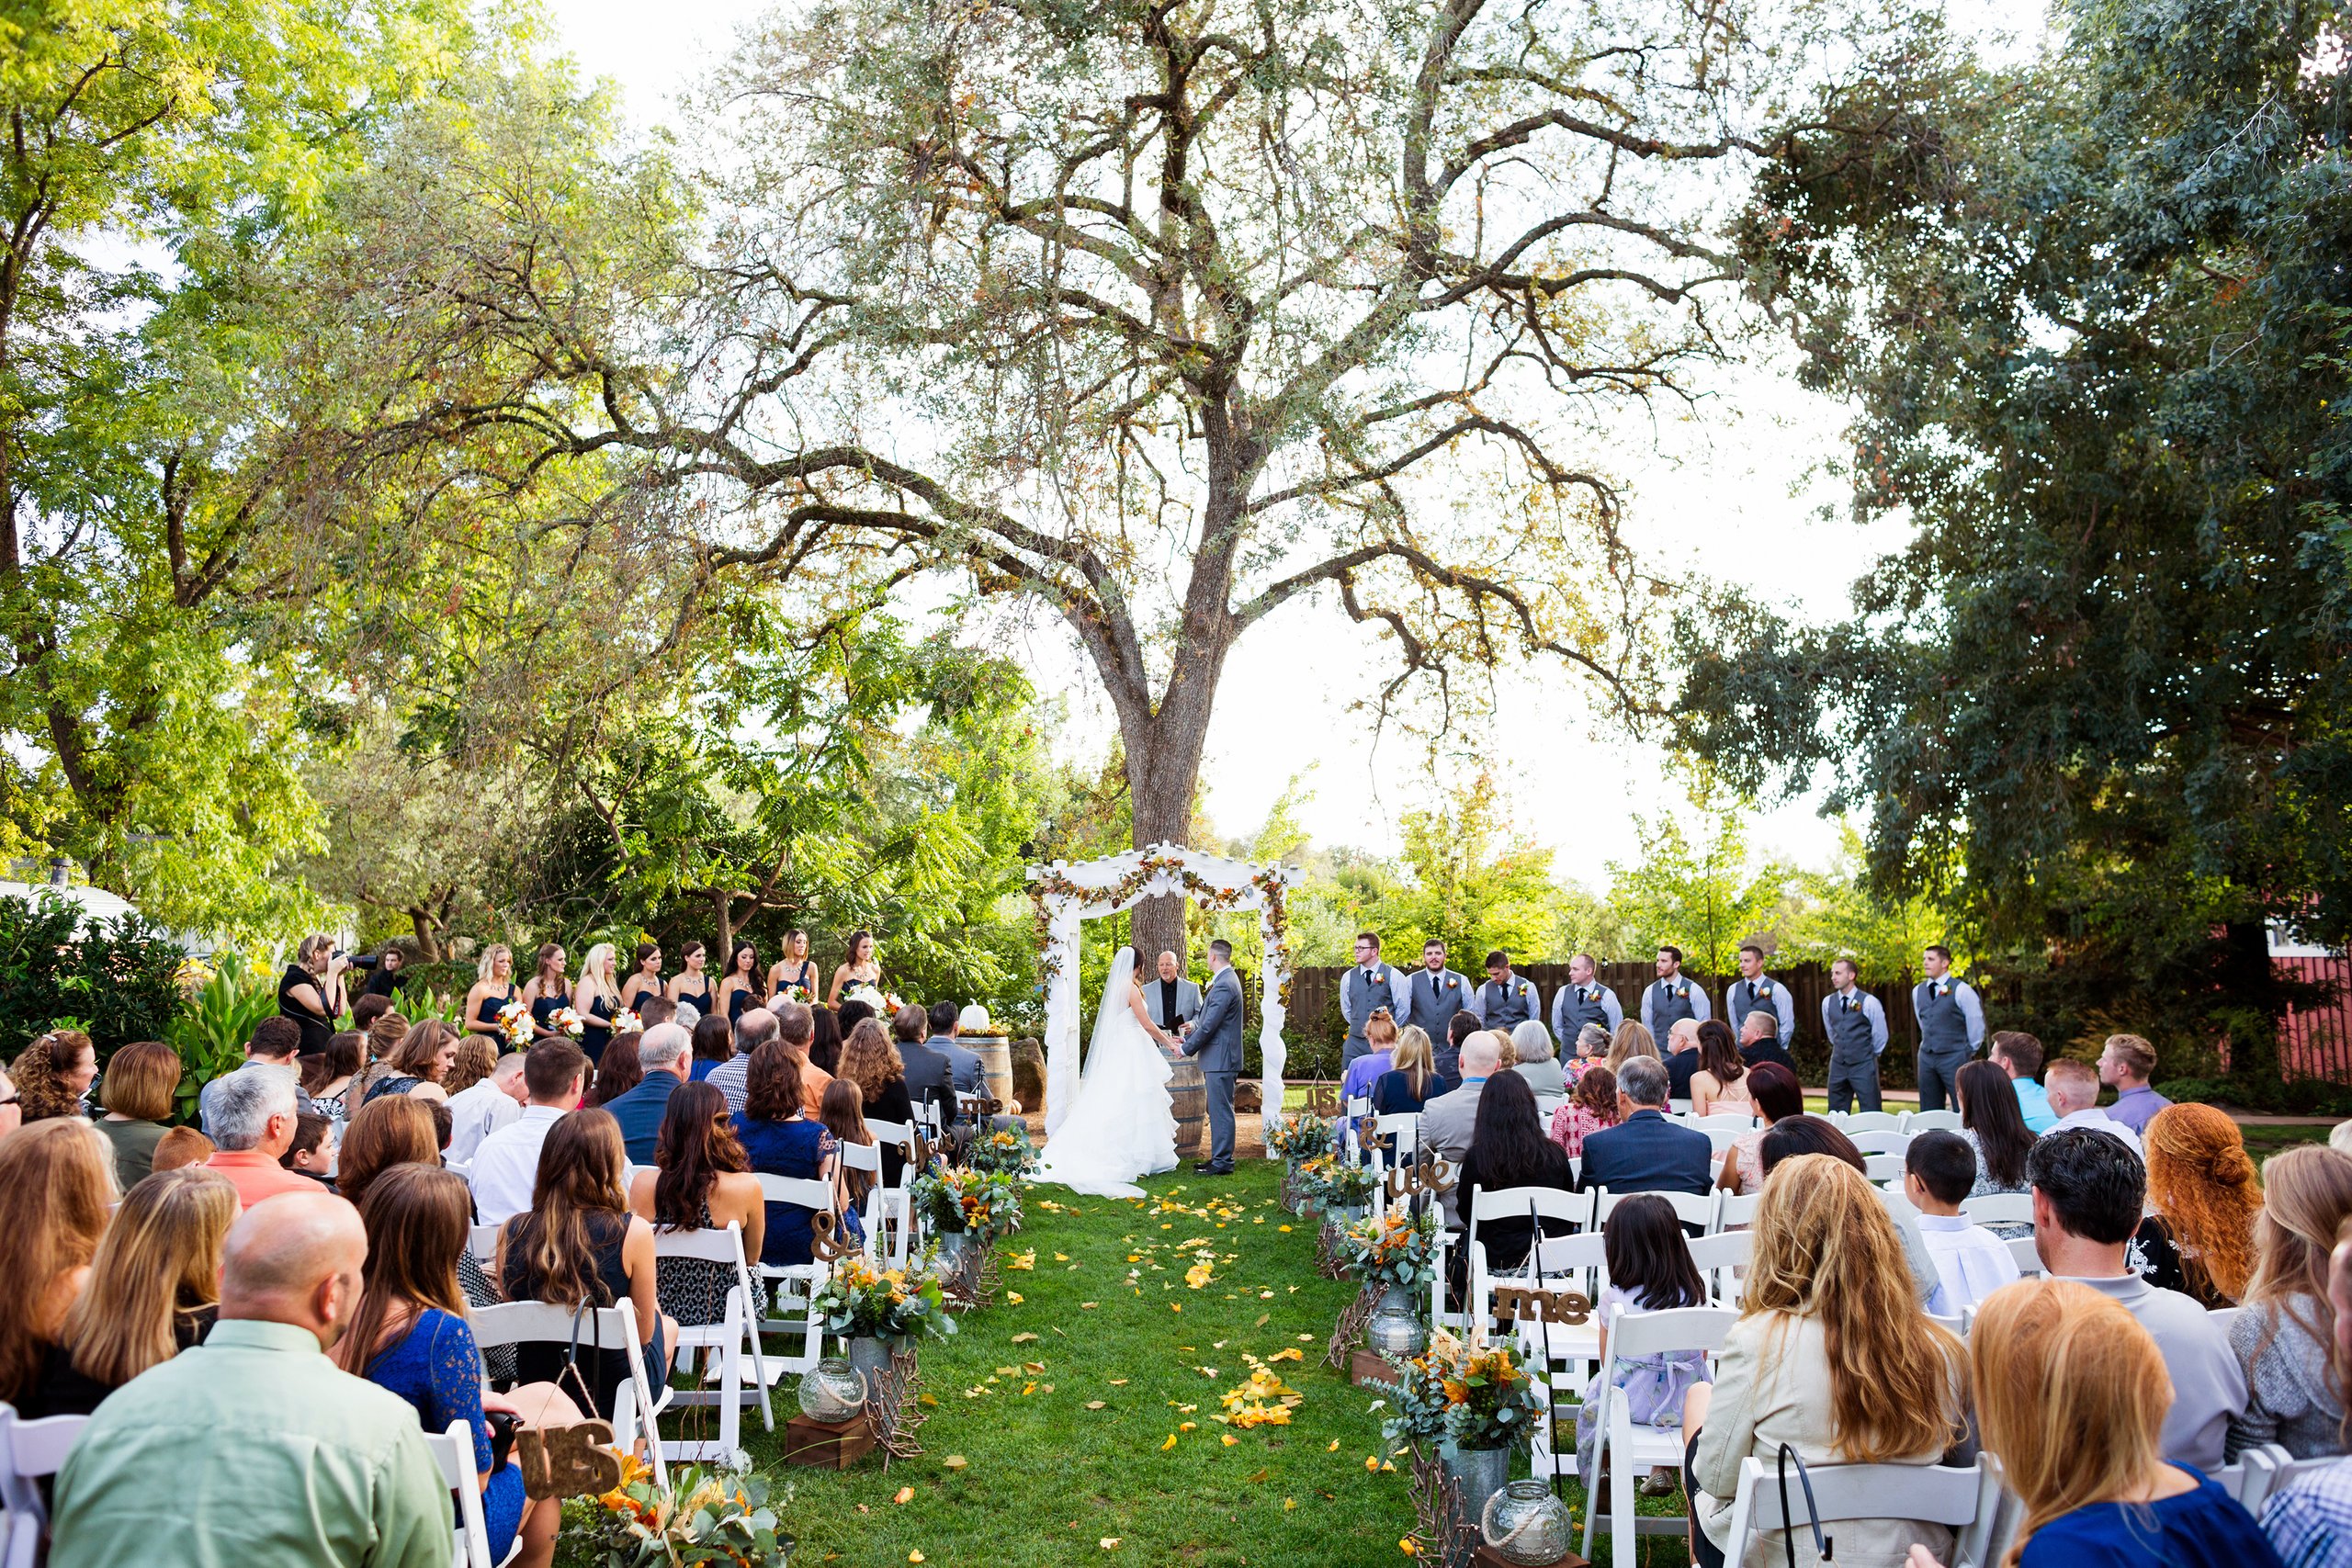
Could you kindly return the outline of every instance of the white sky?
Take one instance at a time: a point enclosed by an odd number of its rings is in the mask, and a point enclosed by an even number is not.
[[[1815,468],[1840,451],[1838,407],[1803,391],[1778,364],[1751,363],[1706,383],[1707,412],[1604,457],[1612,471],[1632,477],[1625,531],[1635,548],[1667,574],[1735,577],[1759,596],[1821,619],[1839,613],[1849,583],[1905,537],[1901,525],[1857,525],[1845,513],[1843,484]],[[1427,798],[1415,748],[1399,737],[1374,753],[1369,717],[1348,709],[1374,691],[1384,670],[1374,644],[1332,607],[1296,604],[1250,632],[1227,665],[1204,766],[1209,812],[1221,833],[1251,832],[1295,774],[1311,769],[1315,797],[1304,818],[1316,842],[1392,849],[1396,814]],[[1565,672],[1532,667],[1502,677],[1507,711],[1495,749],[1518,825],[1557,851],[1556,874],[1600,887],[1604,862],[1634,853],[1633,814],[1682,809],[1686,802],[1655,753],[1593,732],[1582,691]],[[587,73],[619,83],[633,118],[648,124],[667,118],[677,87],[769,0],[675,0],[658,14],[621,0],[548,0],[561,39]],[[1042,626],[1020,648],[1042,691],[1065,697],[1074,742],[1102,754],[1115,728],[1106,703],[1069,639]],[[1752,847],[1819,865],[1833,854],[1838,827],[1803,802],[1765,814],[1751,832]],[[2041,0],[1964,0],[1952,10],[1955,24],[2030,39],[2040,35]]]

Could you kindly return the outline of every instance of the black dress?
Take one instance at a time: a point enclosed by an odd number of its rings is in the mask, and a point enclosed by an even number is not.
[[[567,993],[552,996],[544,996],[532,1003],[530,1010],[533,1021],[542,1034],[563,1038],[569,1037],[556,1028],[552,1021],[553,1014],[560,1010],[570,1006],[570,998]]]
[[[32,1388],[28,1390],[17,1414],[23,1420],[64,1415],[88,1416],[119,1386],[103,1383],[85,1375],[74,1366],[70,1352],[61,1344],[47,1345],[42,1367]],[[175,1314],[173,1327],[175,1350],[185,1350],[200,1342],[217,1319],[218,1305],[210,1304]]]
[[[877,1120],[911,1125],[914,1120],[912,1104],[903,1079],[894,1079],[877,1095],[865,1096],[864,1113],[867,1121]],[[898,1186],[906,1161],[900,1145],[885,1144],[881,1152],[883,1183],[889,1186]]]
[[[584,1025],[579,1043],[593,1066],[600,1062],[602,1055],[613,1037],[609,1023],[616,1015],[612,1000],[600,993],[591,1003],[583,1021]]]
[[[511,985],[506,994],[485,996],[478,1010],[476,1022],[495,1025],[502,1010],[514,999],[516,992]]]
[[[782,984],[775,988],[770,998],[771,1003],[783,996],[786,988],[797,987],[805,992],[813,1004],[815,998],[815,966],[812,960],[804,960],[797,973],[785,978]]]
[[[609,1306],[631,1296],[630,1284],[622,1254],[628,1229],[628,1215],[598,1211],[585,1215],[593,1268],[589,1281],[593,1305]],[[593,1319],[582,1318],[579,1363],[599,1415],[609,1421],[629,1377],[626,1347],[594,1347]],[[531,1265],[536,1244],[534,1215],[525,1214],[508,1222],[505,1235],[505,1264],[502,1286],[507,1301],[541,1301],[543,1279]],[[523,1382],[555,1382],[576,1401],[579,1392],[563,1374],[569,1347],[543,1343],[514,1346],[517,1379]],[[666,1370],[648,1360],[648,1378],[656,1387],[666,1380]],[[649,1334],[659,1359],[660,1324],[639,1325],[640,1334]],[[558,1303],[569,1309],[578,1303]]]
[[[297,986],[309,986],[324,997],[324,983],[306,967],[298,964],[289,965],[279,984],[277,994],[279,1015],[298,1022],[301,1034],[299,1051],[302,1055],[322,1054],[328,1047],[334,1032],[332,1019],[322,1018],[291,995]]]
[[[710,1012],[711,993],[706,977],[705,988],[700,993],[691,993],[681,991],[676,999],[676,1004],[681,1008],[692,1007],[699,1016]]]

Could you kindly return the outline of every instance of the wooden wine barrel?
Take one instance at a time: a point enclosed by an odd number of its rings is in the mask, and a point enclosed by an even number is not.
[[[1205,1156],[1206,1098],[1204,1076],[1196,1059],[1187,1055],[1175,1062],[1168,1087],[1177,1124],[1175,1151],[1180,1160],[1198,1160]]]
[[[987,1093],[1002,1104],[1009,1106],[1014,1099],[1010,1039],[1001,1036],[958,1037],[957,1043],[973,1051],[980,1059]]]

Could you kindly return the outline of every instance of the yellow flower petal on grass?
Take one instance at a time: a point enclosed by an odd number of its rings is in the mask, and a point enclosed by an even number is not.
[[[1177,1437],[1170,1433],[1161,1446],[1161,1451],[1166,1451],[1177,1446]]]

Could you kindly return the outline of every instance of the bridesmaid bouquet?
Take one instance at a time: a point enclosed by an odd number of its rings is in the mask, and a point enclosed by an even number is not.
[[[585,1021],[574,1010],[567,1005],[554,1010],[550,1016],[550,1025],[557,1032],[577,1039],[584,1033]]]
[[[504,1005],[496,1015],[495,1023],[510,1043],[519,1047],[526,1047],[533,1041],[534,1032],[529,1010],[517,998]]]
[[[894,994],[886,993],[871,983],[858,982],[843,988],[842,1001],[863,1001],[875,1010],[877,1016],[887,1021],[907,1004]]]
[[[634,1010],[623,1010],[613,1018],[609,1026],[611,1032],[616,1035],[625,1032],[640,1032],[643,1028],[641,1020]]]

